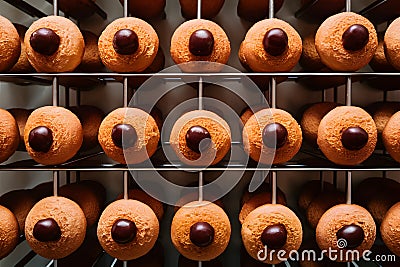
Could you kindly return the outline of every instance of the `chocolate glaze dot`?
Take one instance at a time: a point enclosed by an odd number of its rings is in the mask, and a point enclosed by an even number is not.
[[[199,247],[206,247],[210,245],[213,241],[215,232],[214,229],[209,223],[205,222],[198,222],[191,226],[190,231],[190,239],[192,243]]]
[[[116,242],[121,244],[125,244],[130,242],[133,241],[136,236],[137,232],[137,228],[134,222],[124,219],[118,219],[113,225],[111,231],[112,239]]]
[[[352,249],[356,248],[361,245],[364,239],[365,235],[363,230],[360,226],[356,225],[349,225],[342,227],[336,234],[338,239],[343,239],[347,241],[347,247],[345,248]]]
[[[368,140],[368,133],[363,129],[359,127],[349,127],[342,132],[341,141],[344,147],[349,150],[357,150],[361,149],[367,144]]]
[[[118,124],[113,127],[111,136],[114,144],[118,147],[121,148],[129,148],[134,146],[137,140],[137,133],[134,127],[128,124]]]
[[[53,30],[46,28],[40,28],[32,33],[30,37],[30,44],[34,51],[35,51],[41,54],[49,56],[54,54],[58,49],[60,44],[60,38]]]
[[[265,51],[269,54],[273,56],[279,56],[283,54],[286,50],[288,45],[288,37],[286,33],[286,32],[281,29],[277,28],[276,28],[269,30],[265,35],[263,40],[263,44]]]
[[[284,225],[282,224],[278,224],[276,225],[271,225],[265,228],[262,233],[261,236],[261,242],[266,246],[271,249],[279,249],[283,247],[286,243],[287,239],[287,231]]]
[[[40,126],[35,128],[30,131],[28,140],[29,144],[29,145],[34,151],[39,152],[43,152],[45,153],[49,151],[52,145],[53,141],[52,131],[48,128],[44,126]]]
[[[212,53],[214,45],[214,39],[213,35],[210,31],[203,29],[199,29],[201,30],[197,30],[191,34],[189,41],[189,50],[193,55],[198,56],[208,56]]]
[[[114,49],[118,54],[125,55],[130,55],[135,53],[139,47],[139,40],[137,34],[133,31],[129,29],[123,29],[116,32],[113,39],[113,45]]]
[[[282,125],[279,123],[272,123],[265,126],[262,133],[262,137],[264,145],[270,148],[280,148],[284,146],[287,141],[288,135],[287,129]]]
[[[193,151],[199,153],[208,149],[211,145],[211,136],[209,132],[204,128],[200,126],[192,126],[187,132],[185,137],[187,146]]]
[[[359,24],[355,24],[351,26],[343,33],[342,38],[343,47],[347,50],[352,51],[356,51],[360,50],[366,46],[369,40],[369,33],[368,29],[364,26]]]
[[[33,234],[34,238],[41,242],[43,242],[58,241],[61,237],[61,230],[59,226],[55,220],[51,218],[47,218],[49,219],[43,219],[38,221],[34,226],[33,230]]]

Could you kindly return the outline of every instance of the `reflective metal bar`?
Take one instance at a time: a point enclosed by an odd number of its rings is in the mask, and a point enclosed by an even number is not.
[[[276,103],[277,101],[276,96],[277,92],[276,91],[276,78],[274,77],[272,77],[271,82],[271,102],[270,104],[272,108],[276,108]],[[271,2],[273,2],[272,0]]]
[[[345,8],[346,12],[351,12],[351,8],[352,4],[351,0],[346,0],[346,7]]]
[[[123,88],[123,106],[126,107],[128,106],[128,77],[124,77]]]
[[[123,176],[123,195],[125,200],[127,200],[129,197],[128,193],[129,191],[128,186],[129,178],[128,171],[124,171]]]
[[[53,106],[58,106],[59,104],[59,90],[58,77],[54,76],[53,78],[52,89],[52,102]]]
[[[202,0],[198,0],[197,3],[197,19],[201,19],[201,12]]]
[[[58,196],[59,179],[59,171],[53,171],[53,194],[54,196]]]
[[[59,15],[58,0],[53,0],[53,12],[54,16],[58,16]]]
[[[352,79],[349,75],[349,77],[347,77],[346,86],[346,106],[351,106],[352,104]]]
[[[199,79],[198,99],[199,108],[198,106],[199,111],[200,110],[203,110],[203,79],[201,76]]]
[[[199,173],[199,183],[198,187],[199,185],[198,199],[199,201],[203,201],[203,186],[204,184],[203,173],[201,170]]]
[[[274,18],[274,1],[269,1],[269,17],[270,19]]]
[[[346,202],[347,204],[351,204],[352,202],[352,173],[353,172],[349,171],[345,174],[347,175],[347,179],[346,196]]]
[[[272,186],[272,204],[276,204],[277,202],[277,173],[276,171],[272,171],[272,184],[271,182]]]
[[[124,0],[123,11],[123,15],[124,17],[128,17],[128,0]]]

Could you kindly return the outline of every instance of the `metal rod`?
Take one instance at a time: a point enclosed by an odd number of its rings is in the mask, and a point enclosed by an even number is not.
[[[346,103],[345,101],[346,106],[351,106],[352,104],[352,79],[349,75],[347,78],[346,87]]]
[[[53,0],[53,12],[54,16],[58,16],[59,15],[58,0]]]
[[[124,198],[125,200],[129,199],[129,195],[128,182],[129,180],[128,171],[124,171],[123,174],[123,192]]]
[[[272,171],[272,204],[276,204],[277,202],[277,173],[276,171]]]
[[[123,12],[123,16],[126,17],[128,17],[128,0],[124,0]]]
[[[276,108],[277,97],[276,96],[276,79],[277,78],[273,77],[271,79],[271,102],[270,104],[272,108]],[[274,2],[272,1],[271,1],[269,2]]]
[[[203,108],[203,78],[201,77],[200,76],[199,81],[198,98],[199,110],[202,110]]]
[[[124,77],[123,84],[123,103],[124,107],[127,107],[128,105],[128,78],[126,77]]]
[[[58,192],[59,180],[59,172],[57,171],[53,171],[53,194],[54,196],[58,196]]]
[[[275,1],[271,0],[269,2],[269,19],[275,18],[274,17],[274,2]]]
[[[346,7],[345,8],[346,12],[351,12],[352,3],[351,0],[346,0]]]
[[[202,262],[200,261],[198,261],[198,267],[202,267]]]
[[[53,77],[52,90],[52,102],[53,106],[58,106],[59,102],[58,103],[59,97],[58,97],[59,95],[59,90],[58,77]]]
[[[123,267],[128,267],[128,261],[123,261]]]
[[[53,263],[53,267],[57,267],[58,265],[58,260],[54,260]]]
[[[197,19],[201,19],[201,17],[202,13],[201,15],[202,0],[197,0]]]
[[[54,262],[56,261],[52,260],[45,266],[47,267],[56,266],[52,264],[56,263]]]
[[[114,267],[116,264],[118,260],[119,259],[115,258],[112,263],[110,267]]]
[[[327,89],[323,89],[325,90],[322,90],[322,102],[325,102],[327,98]]]
[[[199,183],[198,187],[199,185],[198,199],[199,201],[203,201],[204,198],[203,191],[204,182],[203,173],[201,170],[199,173]]]
[[[347,171],[346,173],[347,177],[347,181],[346,196],[346,202],[347,204],[351,204],[352,202],[352,173],[351,171]]]

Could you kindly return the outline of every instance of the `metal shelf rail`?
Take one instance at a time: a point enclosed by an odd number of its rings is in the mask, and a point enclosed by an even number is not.
[[[176,163],[155,160],[154,167],[142,166],[128,166],[116,164],[107,158],[103,152],[98,152],[88,155],[81,155],[63,164],[56,166],[44,166],[37,164],[32,160],[26,160],[0,165],[0,171],[53,171],[54,196],[58,194],[58,182],[59,171],[120,171],[124,173],[123,185],[125,198],[127,198],[128,186],[128,167],[132,167],[137,171],[199,171],[199,199],[202,200],[203,171],[222,171],[226,170],[239,171],[272,171],[273,202],[276,202],[276,195],[278,180],[278,172],[283,171],[347,171],[347,203],[351,203],[351,187],[352,183],[351,174],[355,171],[400,171],[400,165],[388,156],[376,152],[370,159],[358,166],[338,166],[330,162],[319,153],[315,151],[302,150],[294,160],[282,165],[259,167],[253,162],[247,164],[239,162],[223,162],[216,166],[212,166],[205,169],[181,165]],[[318,76],[336,76],[347,77],[346,90],[346,105],[351,105],[352,83],[352,77],[374,78],[379,77],[398,77],[400,73],[380,73],[366,72],[344,73],[335,72],[331,73],[290,72],[286,73],[150,73],[144,74],[122,73],[109,73],[39,73],[17,74],[0,74],[0,80],[9,81],[16,79],[20,81],[52,85],[53,105],[59,105],[59,79],[63,77],[87,77],[105,82],[117,82],[116,78],[123,78],[123,103],[126,108],[128,101],[128,77],[147,77],[154,76],[164,78],[181,78],[186,76],[199,77],[199,109],[202,109],[202,98],[203,94],[202,81],[203,77],[232,78],[240,78],[246,76],[256,76],[271,77],[270,92],[269,90],[271,107],[276,107],[276,78],[282,76],[294,80],[307,77]],[[46,15],[22,0],[4,0],[32,16],[41,17]],[[372,14],[374,10],[382,5],[391,1],[384,1],[380,0],[363,10],[362,14]],[[22,266],[35,257],[35,253],[31,251],[14,266]],[[296,17],[303,16],[312,5],[320,0],[315,0],[296,13]],[[270,1],[269,12],[269,18],[274,17],[274,1]],[[105,19],[107,14],[96,5],[96,12]],[[54,15],[58,15],[58,0],[53,0]],[[124,16],[128,16],[128,1],[124,0]],[[57,260],[51,260],[47,266],[57,266]],[[346,5],[347,12],[351,9],[351,1],[347,0]],[[111,260],[111,267],[115,264],[117,260]],[[242,145],[237,140],[233,145]],[[198,7],[201,7],[201,0],[198,0]],[[200,8],[197,16],[201,17]],[[127,262],[123,262],[123,266],[127,266]],[[287,267],[292,265],[286,262]],[[104,252],[103,257],[108,257]],[[199,261],[199,266],[203,265]]]

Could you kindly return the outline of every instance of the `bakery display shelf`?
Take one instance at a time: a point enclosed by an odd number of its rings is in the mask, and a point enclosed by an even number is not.
[[[23,86],[32,85],[52,85],[52,77],[45,75],[46,76],[36,75],[29,75],[7,74],[5,75],[0,75],[0,82],[14,83],[14,84]],[[102,84],[107,83],[106,79],[99,78],[91,76],[89,77],[82,75],[81,76],[73,77],[73,81],[69,76],[65,76],[61,77],[60,82],[61,85],[72,87],[78,87],[74,85],[82,84],[91,87]],[[113,78],[111,81],[115,81]]]
[[[54,77],[58,77],[60,81],[60,85],[68,86],[72,88],[85,86],[83,87],[93,87],[97,85],[109,83],[122,83],[124,77],[133,78],[155,77],[167,80],[175,79],[180,80],[184,77],[204,77],[213,80],[230,79],[228,80],[237,79],[239,82],[242,77],[265,77],[266,79],[270,77],[285,77],[290,81],[295,81],[300,83],[307,87],[318,89],[324,89],[345,84],[345,77],[349,76],[354,77],[353,82],[360,81],[370,83],[372,87],[379,87],[386,80],[385,84],[389,84],[390,90],[397,90],[396,85],[400,79],[400,73],[385,73],[363,72],[356,72],[348,73],[334,72],[330,73],[322,72],[315,73],[303,72],[271,73],[248,73],[244,72],[222,73],[181,73],[177,72],[171,73],[117,73],[105,72],[103,73],[19,73],[15,74],[7,73],[0,73],[0,81],[3,82],[13,83],[19,85],[51,85]],[[323,88],[318,88],[314,82],[315,79],[320,79],[325,77],[334,79]],[[335,78],[344,77],[343,81]],[[334,85],[329,85],[334,82]]]
[[[38,9],[34,7],[28,3],[22,0],[3,0],[3,1],[8,3],[13,6],[25,13],[33,17],[37,17],[39,18],[47,16],[47,15]]]
[[[400,7],[398,4],[398,0],[377,0],[359,12],[362,15],[369,19],[373,22],[377,24],[382,23],[393,20],[399,16],[400,16]]]
[[[219,72],[215,73],[211,72],[195,73],[167,72],[153,73],[115,73],[111,72],[93,73],[77,73],[74,72],[70,73],[18,73],[14,74],[8,73],[0,73],[0,78],[5,77],[15,78],[28,77],[40,77],[49,79],[55,77],[91,77],[103,79],[110,78],[139,77],[154,77],[169,78],[192,77],[212,77],[216,78],[227,77],[259,76],[272,77],[287,77],[291,79],[312,76],[335,76],[339,77],[344,76],[359,76],[364,77],[387,76],[400,76],[400,73],[394,72],[318,72],[278,72],[274,73],[236,72]]]
[[[306,150],[303,150],[296,155],[294,159],[284,164],[271,166],[263,165],[257,166],[256,162],[250,160],[247,164],[237,161],[222,161],[217,165],[204,168],[195,167],[184,165],[179,162],[168,162],[159,150],[152,159],[152,166],[146,165],[136,165],[128,166],[116,163],[111,160],[102,152],[98,152],[91,154],[77,157],[63,164],[55,166],[47,166],[41,165],[30,159],[0,165],[0,171],[126,171],[129,169],[139,171],[234,171],[333,171],[400,171],[400,164],[396,162],[388,156],[377,152],[362,164],[355,166],[339,166],[329,161],[318,152]]]

